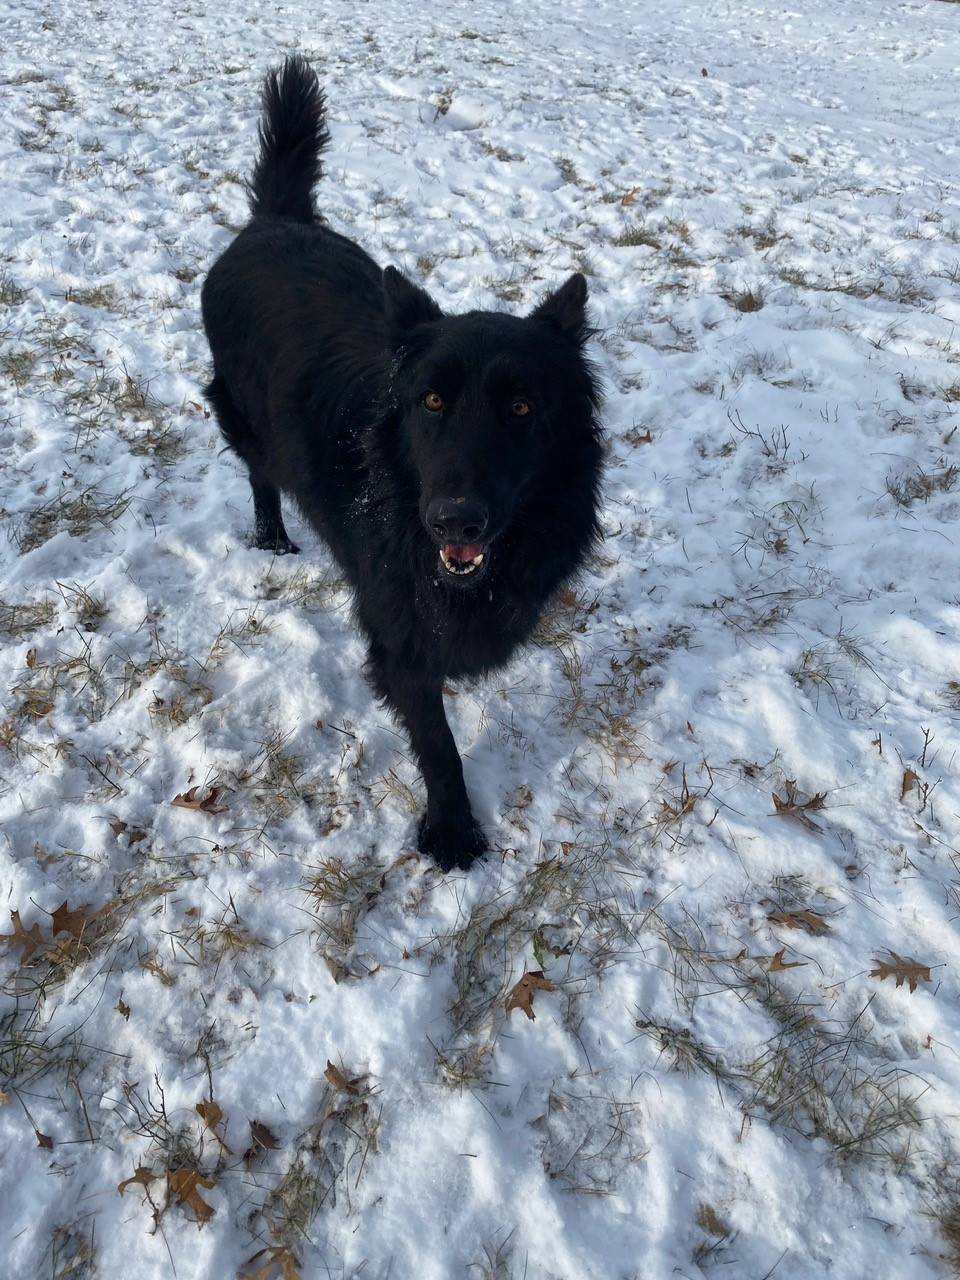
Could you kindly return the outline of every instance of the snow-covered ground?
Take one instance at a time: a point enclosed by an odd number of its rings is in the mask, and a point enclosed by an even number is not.
[[[787,9],[728,0],[392,5],[9,0],[0,16],[3,220],[0,242],[0,827],[0,1250],[4,1277],[331,1277],[724,1278],[939,1277],[960,1265],[960,1021],[956,915],[960,909],[960,156],[957,127],[960,4],[821,0]],[[198,319],[202,274],[243,221],[262,73],[294,48],[310,56],[326,81],[334,142],[320,199],[332,223],[424,283],[447,308],[530,308],[574,268],[588,272],[610,447],[603,553],[504,676],[450,692],[449,712],[492,852],[467,875],[441,876],[413,852],[419,782],[396,728],[369,694],[344,589],[326,552],[291,518],[303,556],[274,561],[252,547],[248,485],[199,398],[208,358]],[[505,1000],[525,972],[543,970],[531,1020]]]

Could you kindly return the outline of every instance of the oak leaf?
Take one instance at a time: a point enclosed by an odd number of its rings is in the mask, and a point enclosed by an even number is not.
[[[207,1178],[198,1169],[183,1168],[167,1172],[167,1199],[175,1198],[179,1203],[187,1206],[192,1210],[200,1228],[214,1215],[215,1211],[200,1195],[199,1188],[211,1189],[215,1186],[215,1181]]]
[[[223,1122],[224,1118],[222,1109],[212,1098],[208,1101],[202,1101],[195,1104],[195,1110],[226,1153],[232,1154],[231,1150],[222,1137],[216,1131],[216,1127]]]
[[[193,786],[184,793],[176,795],[171,803],[175,806],[208,813],[214,815],[227,811],[227,806],[218,804],[219,797],[223,794],[223,787],[211,787],[206,795],[199,795],[201,788],[197,786]]]
[[[9,946],[23,946],[23,952],[20,963],[27,963],[40,948],[46,945],[40,929],[39,923],[35,922],[28,931],[23,927],[18,910],[11,910],[11,921],[14,933],[6,935],[0,935],[0,943],[5,943]]]
[[[783,785],[787,795],[783,800],[773,792],[772,797],[777,815],[794,818],[809,830],[821,832],[822,828],[810,818],[809,811],[824,809],[825,793],[818,793],[805,801],[800,801],[796,788],[796,781],[787,779]]]
[[[91,921],[97,918],[103,912],[98,912],[91,916],[87,914],[90,904],[84,904],[72,910],[68,907],[67,899],[51,913],[52,930],[54,937],[61,933],[66,933],[76,940],[81,940]]]
[[[266,1149],[278,1149],[280,1146],[280,1142],[268,1127],[258,1120],[250,1121],[251,1134],[253,1139],[256,1144]]]
[[[335,1090],[348,1092],[354,1095],[358,1094],[357,1081],[350,1081],[337,1066],[328,1060],[324,1075]]]
[[[195,1109],[207,1126],[212,1130],[223,1120],[223,1115],[222,1108],[212,1099],[209,1101],[201,1101],[195,1105]]]
[[[891,950],[888,953],[893,963],[874,957],[874,962],[877,967],[870,971],[869,976],[882,980],[888,977],[894,977],[898,988],[906,981],[911,993],[915,992],[919,982],[931,982],[930,967],[910,958],[901,956]]]
[[[908,768],[904,770],[902,778],[900,798],[902,802],[910,791],[917,787],[920,780],[918,774],[913,770]]]
[[[822,917],[807,909],[799,909],[797,910],[786,910],[772,913],[767,917],[770,922],[794,929],[804,929],[813,934],[824,934],[830,932],[830,926]]]
[[[109,824],[117,837],[126,832],[129,844],[133,845],[145,839],[148,833],[143,828],[131,827],[124,821],[119,819]]]
[[[769,965],[769,971],[774,972],[782,971],[796,967],[803,967],[807,962],[787,962],[783,960],[786,948],[783,948],[771,958]]]
[[[244,1269],[238,1273],[239,1280],[275,1280],[301,1280],[300,1263],[287,1246],[275,1246],[260,1250],[244,1263]],[[267,1261],[256,1271],[246,1270],[265,1256]],[[279,1268],[279,1277],[275,1271],[274,1268]]]
[[[51,1136],[41,1133],[39,1130],[35,1129],[35,1133],[40,1147],[46,1150],[53,1150],[54,1143]]]
[[[242,1158],[247,1169],[249,1171],[254,1160],[263,1150],[274,1150],[280,1148],[280,1142],[267,1126],[258,1120],[251,1120],[250,1125],[252,1144],[243,1154]]]
[[[546,977],[542,971],[527,971],[509,992],[505,1005],[507,1014],[516,1008],[522,1009],[528,1018],[535,1021],[535,1014],[533,1008],[534,993],[538,990],[551,991],[555,990],[554,984]]]
[[[139,1166],[131,1177],[118,1184],[118,1193],[122,1195],[128,1186],[136,1184],[148,1187],[159,1175],[155,1174],[148,1166]]]

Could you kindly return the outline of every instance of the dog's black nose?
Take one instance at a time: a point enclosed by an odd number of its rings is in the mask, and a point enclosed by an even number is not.
[[[488,525],[488,510],[484,503],[464,498],[434,499],[426,509],[426,523],[446,545],[473,545],[482,541]]]

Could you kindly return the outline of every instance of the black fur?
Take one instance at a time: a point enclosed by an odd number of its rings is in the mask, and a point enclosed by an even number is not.
[[[320,84],[304,59],[292,58],[266,79],[259,153],[251,185],[252,220],[214,265],[203,289],[203,318],[214,361],[214,377],[206,391],[225,438],[248,466],[254,501],[257,546],[276,552],[294,552],[280,513],[280,491],[289,494],[334,553],[353,589],[357,619],[369,643],[368,678],[408,732],[426,784],[427,805],[418,846],[444,869],[467,866],[487,847],[465,791],[461,762],[443,709],[442,684],[500,667],[529,635],[549,598],[580,567],[595,538],[601,458],[597,383],[584,356],[586,281],[576,274],[525,318],[479,311],[452,317],[391,266],[382,271],[362,248],[330,229],[314,209],[312,191],[328,139]]]

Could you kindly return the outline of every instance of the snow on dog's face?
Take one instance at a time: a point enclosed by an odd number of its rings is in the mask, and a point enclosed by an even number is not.
[[[479,584],[496,563],[498,540],[511,529],[532,493],[540,496],[548,471],[547,451],[564,447],[558,424],[569,421],[568,406],[585,336],[585,279],[577,274],[526,318],[484,311],[446,317],[428,295],[389,267],[384,274],[386,325],[397,356],[392,392],[399,411],[405,456],[418,485],[420,522],[430,548],[429,571],[452,588]]]

